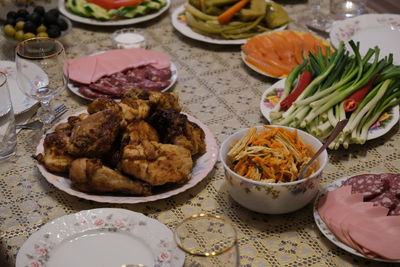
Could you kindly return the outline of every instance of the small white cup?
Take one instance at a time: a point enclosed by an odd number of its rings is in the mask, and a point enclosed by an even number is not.
[[[360,15],[366,12],[366,0],[330,0],[330,13],[333,15],[334,19],[344,19],[349,18]]]
[[[114,48],[120,49],[133,48],[146,48],[146,37],[144,32],[138,29],[130,28],[124,28],[126,29],[121,29],[114,32],[111,36]]]

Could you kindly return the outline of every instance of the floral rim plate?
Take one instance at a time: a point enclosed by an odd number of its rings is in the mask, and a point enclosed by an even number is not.
[[[320,231],[322,232],[325,237],[337,246],[346,251],[354,255],[365,258],[365,259],[379,261],[383,262],[400,263],[400,261],[392,261],[379,258],[369,258],[365,256],[356,250],[350,247],[338,240],[335,236],[329,229],[319,215],[317,208],[319,199],[323,196],[326,192],[331,191],[341,186],[347,179],[352,178],[350,176],[340,179],[339,179],[330,184],[326,187],[321,190],[317,196],[314,202],[313,209],[313,214],[315,222]]]
[[[65,8],[65,1],[63,0],[59,0],[58,3],[58,8],[63,15],[74,21],[82,23],[91,25],[106,26],[119,26],[135,24],[141,22],[150,20],[156,17],[157,17],[163,13],[169,8],[170,4],[170,0],[166,0],[166,5],[158,11],[156,13],[152,13],[144,16],[130,19],[124,19],[112,21],[103,21],[97,20],[93,18],[88,18],[79,16],[72,13]]]
[[[369,48],[377,46],[381,49],[380,54],[382,57],[388,55],[389,53],[393,53],[394,59],[394,64],[400,65],[400,48],[398,45],[400,42],[400,15],[392,14],[366,14],[333,23],[330,33],[330,40],[335,47],[338,47],[340,41],[342,40],[346,42],[352,39],[356,42],[360,42],[360,53],[365,54]],[[352,51],[347,43],[347,48]]]
[[[171,62],[171,64],[170,69],[172,74],[170,83],[167,87],[162,90],[161,91],[161,92],[165,92],[167,91],[176,83],[178,74],[177,69],[175,64]],[[76,95],[84,99],[92,101],[93,99],[86,96],[85,96],[79,92],[79,87],[78,87],[74,84],[69,82],[67,86],[70,91],[72,92]]]
[[[183,112],[187,116],[189,120],[195,123],[205,131],[206,153],[197,159],[190,174],[191,178],[186,183],[181,186],[172,188],[171,190],[148,196],[121,196],[101,195],[89,194],[75,190],[71,185],[70,181],[67,177],[50,173],[42,165],[37,164],[38,169],[48,182],[52,184],[59,189],[71,195],[84,199],[106,203],[128,203],[130,204],[148,202],[167,198],[178,194],[187,190],[188,189],[193,187],[205,178],[212,170],[216,162],[218,154],[218,148],[216,140],[209,128],[199,120]],[[36,154],[43,153],[43,147],[44,135],[38,145],[36,150]],[[87,111],[83,110],[72,115],[78,115]],[[67,122],[66,118],[60,122]],[[50,132],[54,130],[55,126],[50,131]]]
[[[29,237],[18,252],[16,260],[16,267],[48,267],[52,266],[63,267],[71,266],[78,267],[94,266],[98,267],[119,266],[126,264],[142,263],[147,266],[164,267],[183,266],[185,255],[175,244],[172,231],[168,227],[156,220],[145,216],[143,214],[124,209],[110,208],[100,208],[81,211],[77,213],[63,216],[47,223]]]
[[[398,105],[387,111],[388,116],[382,120],[380,120],[371,127],[368,132],[367,139],[368,140],[374,139],[384,135],[399,121],[399,107]],[[270,123],[270,113],[275,105],[267,98],[269,97],[273,99],[279,100],[279,97],[283,90],[285,81],[287,79],[282,79],[277,82],[267,89],[263,94],[261,98],[260,104],[260,108],[263,115]]]
[[[205,42],[208,43],[226,45],[240,45],[245,43],[247,39],[239,39],[235,40],[223,39],[217,39],[200,34],[194,31],[183,21],[179,19],[179,15],[183,13],[185,9],[183,4],[173,11],[171,19],[173,24],[174,28],[182,34],[192,39]],[[286,25],[283,26],[274,30],[275,31],[283,30],[288,26]]]
[[[37,101],[23,94],[19,89],[16,81],[17,77],[16,65],[15,62],[9,61],[0,61],[0,72],[7,74],[7,81],[13,106],[14,112],[16,114],[20,114],[28,110],[34,106],[37,102]]]

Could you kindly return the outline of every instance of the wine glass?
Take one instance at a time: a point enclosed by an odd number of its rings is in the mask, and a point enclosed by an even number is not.
[[[309,5],[311,13],[306,16],[301,18],[300,21],[305,24],[308,28],[322,32],[328,32],[332,24],[332,19],[330,19],[328,15],[321,12],[321,8],[323,1],[324,0],[309,0]]]
[[[27,96],[39,101],[41,106],[37,114],[38,118],[47,126],[53,121],[55,115],[50,105],[50,101],[66,87],[68,80],[68,74],[66,57],[64,47],[59,41],[45,37],[34,38],[23,41],[16,46],[16,55],[17,83],[20,90]]]
[[[239,266],[239,253],[237,243],[237,235],[234,227],[226,220],[217,215],[195,214],[179,223],[175,229],[174,233],[174,237],[178,247],[187,253],[185,260],[185,266],[198,267],[227,266],[234,267]]]

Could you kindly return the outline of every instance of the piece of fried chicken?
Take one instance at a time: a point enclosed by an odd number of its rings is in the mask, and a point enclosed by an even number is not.
[[[121,119],[120,115],[111,109],[107,109],[90,115],[83,120],[76,123],[71,132],[70,143],[68,146],[68,153],[77,157],[100,157],[109,152],[120,131],[120,125]]]
[[[89,116],[89,114],[85,113],[83,113],[76,116],[72,116],[68,117],[67,122],[64,123],[60,123],[55,127],[55,131],[71,131],[75,125],[77,123],[83,120]]]
[[[130,102],[136,100],[143,100],[148,102],[153,109],[158,108],[169,108],[175,110],[179,112],[183,109],[181,107],[179,104],[179,99],[177,94],[173,92],[162,92],[143,90],[132,89],[125,92],[121,100],[121,102],[129,105]]]
[[[170,144],[163,144],[152,141],[143,140],[141,143],[134,145],[128,145],[124,147],[120,166],[123,172],[130,175],[147,182],[151,185],[157,186],[169,183],[177,183],[186,181],[192,169],[193,163],[191,156],[190,151],[183,147]]]
[[[203,130],[196,124],[188,120],[187,116],[172,109],[157,109],[147,121],[158,131],[160,142],[178,145],[186,148],[191,151],[192,156],[196,156],[204,154],[206,151],[205,134]]]
[[[143,120],[136,120],[128,125],[124,131],[122,138],[122,146],[130,145],[134,145],[139,143],[144,140],[159,142],[159,140],[157,132],[150,124]]]
[[[146,196],[151,194],[151,187],[149,184],[134,180],[127,177],[110,168],[103,165],[100,159],[79,158],[73,161],[69,173],[69,177],[74,187],[83,192],[94,193],[121,193],[131,195],[137,195]]]
[[[67,153],[67,147],[69,143],[69,139],[68,132],[64,131],[56,131],[46,135],[43,145],[44,149],[44,153],[36,155],[35,158],[50,172],[64,173],[68,173],[71,163],[75,159]]]

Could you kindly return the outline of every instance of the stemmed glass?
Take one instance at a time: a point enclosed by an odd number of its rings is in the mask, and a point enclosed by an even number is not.
[[[34,38],[23,41],[16,46],[16,56],[17,80],[18,87],[25,95],[39,101],[41,106],[37,114],[38,118],[47,126],[53,121],[55,115],[50,105],[50,101],[66,87],[68,80],[68,74],[66,56],[63,45],[59,41],[49,38],[44,37],[40,38]]]
[[[328,17],[329,15],[324,14],[321,12],[321,8],[323,0],[309,0],[309,5],[311,10],[311,14],[308,16],[301,19],[305,24],[308,27],[314,30],[320,31],[323,32],[328,32],[332,24],[332,20]]]
[[[185,261],[185,266],[196,267],[205,267],[222,266],[239,267],[239,253],[237,243],[237,236],[236,231],[231,223],[217,215],[199,214],[195,214],[188,218],[187,218],[177,225],[174,232],[174,237],[178,247],[187,253]]]

